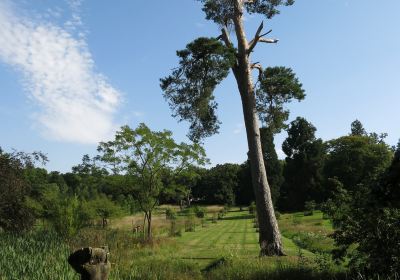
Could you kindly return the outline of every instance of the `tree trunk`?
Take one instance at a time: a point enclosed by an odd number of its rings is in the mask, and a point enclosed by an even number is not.
[[[143,239],[147,238],[146,237],[145,234],[146,236],[145,226],[146,224],[146,220],[149,218],[147,218],[148,216],[147,212],[144,212],[143,228]]]
[[[151,240],[152,238],[152,229],[151,227],[152,215],[151,211],[149,211],[147,217],[147,222],[148,220],[147,227],[147,236],[148,240]]]
[[[238,43],[238,64],[233,69],[241,97],[249,151],[249,155],[252,178],[253,189],[255,194],[257,213],[259,225],[259,232],[260,256],[283,255],[283,250],[281,237],[275,215],[271,197],[271,193],[267,179],[261,145],[259,127],[256,107],[254,87],[252,79],[251,66],[248,53],[247,55],[248,43],[244,31],[242,15],[242,7],[239,0],[236,3],[236,10],[234,20],[235,31]]]

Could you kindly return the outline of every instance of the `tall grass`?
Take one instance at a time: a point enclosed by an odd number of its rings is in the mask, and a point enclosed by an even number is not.
[[[0,235],[0,280],[7,280],[56,279],[64,280],[77,279],[76,274],[71,270],[67,261],[70,251],[68,245],[60,238],[56,234],[49,232],[38,232],[22,236],[18,236],[2,233]]]
[[[252,227],[252,220],[244,213],[228,213],[226,217],[214,224],[209,221],[208,227],[200,227],[194,232],[184,232],[182,237],[174,238],[162,237],[156,238],[151,242],[145,242],[129,230],[90,228],[83,230],[77,235],[67,240],[63,240],[54,233],[42,230],[24,235],[19,236],[0,233],[0,280],[26,280],[30,279],[47,280],[76,280],[80,277],[68,266],[67,259],[70,253],[79,248],[88,246],[97,247],[107,245],[110,250],[110,260],[112,264],[110,280],[124,279],[135,280],[172,279],[182,280],[191,279],[195,280],[212,279],[230,280],[243,279],[266,279],[271,280],[292,279],[301,280],[358,279],[345,276],[345,268],[337,269],[331,265],[330,256],[325,254],[315,255],[311,253],[298,255],[294,253],[289,256],[276,258],[256,258],[258,252],[257,235]],[[316,225],[317,217],[309,217],[299,218],[300,224],[293,224],[289,215],[283,214],[283,227],[288,235],[298,232],[299,227],[320,234],[321,225]],[[292,242],[295,249],[300,248]],[[357,278],[363,280],[369,278]]]

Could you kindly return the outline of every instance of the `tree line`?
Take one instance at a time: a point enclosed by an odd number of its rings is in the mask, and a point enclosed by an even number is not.
[[[2,231],[21,232],[30,230],[38,221],[52,228],[64,236],[71,236],[84,227],[92,225],[95,220],[104,228],[110,218],[143,211],[147,225],[146,232],[148,239],[152,234],[151,229],[152,213],[156,206],[165,203],[174,203],[183,208],[201,204],[217,204],[247,206],[255,200],[252,184],[250,160],[240,164],[225,163],[209,168],[201,166],[208,162],[202,147],[197,144],[176,143],[169,131],[153,132],[143,123],[134,130],[126,126],[116,133],[115,140],[99,143],[97,156],[91,157],[84,155],[80,164],[72,167],[71,172],[62,173],[55,171],[49,172],[41,166],[48,161],[43,153],[4,152],[0,149],[0,227]],[[363,270],[380,271],[383,263],[392,269],[398,269],[398,247],[385,245],[400,241],[398,229],[399,223],[400,180],[399,176],[400,143],[394,148],[385,143],[386,134],[367,133],[359,120],[354,121],[348,134],[328,141],[315,138],[316,128],[304,118],[298,117],[287,126],[287,137],[281,146],[286,159],[278,159],[272,131],[264,127],[260,129],[262,148],[272,196],[276,211],[302,211],[317,207],[321,209],[326,217],[331,219],[336,230],[333,236],[338,246],[334,253],[337,258],[350,257],[353,266]],[[360,244],[356,255],[354,248],[348,249],[354,244]],[[388,249],[382,254],[382,246]]]

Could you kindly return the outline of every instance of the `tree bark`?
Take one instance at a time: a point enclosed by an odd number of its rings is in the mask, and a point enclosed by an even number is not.
[[[250,56],[247,52],[248,48],[248,44],[244,30],[242,15],[242,4],[240,0],[235,0],[235,15],[233,19],[238,45],[237,65],[233,66],[233,70],[241,97],[243,111],[247,137],[253,189],[255,194],[257,213],[259,225],[259,234],[260,256],[284,255],[280,233],[275,215],[271,197],[271,193],[267,178],[262,152],[256,106],[254,87],[251,70]]]
[[[147,236],[150,241],[152,238],[152,230],[151,225],[152,219],[152,215],[151,211],[149,211],[147,217],[147,222],[148,220],[147,227]]]

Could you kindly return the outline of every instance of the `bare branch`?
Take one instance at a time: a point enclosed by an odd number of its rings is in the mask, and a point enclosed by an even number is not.
[[[268,31],[268,32],[261,34],[261,32],[264,26],[262,21],[261,23],[257,30],[253,40],[250,41],[247,51],[248,56],[253,50],[257,44],[258,42],[271,43],[276,43],[280,40],[275,39],[263,38],[263,36],[267,35],[273,31],[271,30]]]
[[[279,39],[264,38],[260,38],[259,41],[259,42],[268,43],[275,43],[279,42]]]
[[[264,37],[266,35],[270,34],[272,31],[272,29],[268,31],[269,32],[264,33],[261,35],[260,36],[260,37]]]
[[[225,25],[221,31],[222,33],[218,38],[222,37],[221,38],[224,42],[227,47],[232,47],[233,45],[230,39],[228,30],[227,29]]]
[[[250,67],[252,68],[250,69],[257,69],[259,73],[258,80],[256,84],[260,81],[261,81],[262,77],[263,70],[262,65],[257,62],[258,63],[252,63]]]

